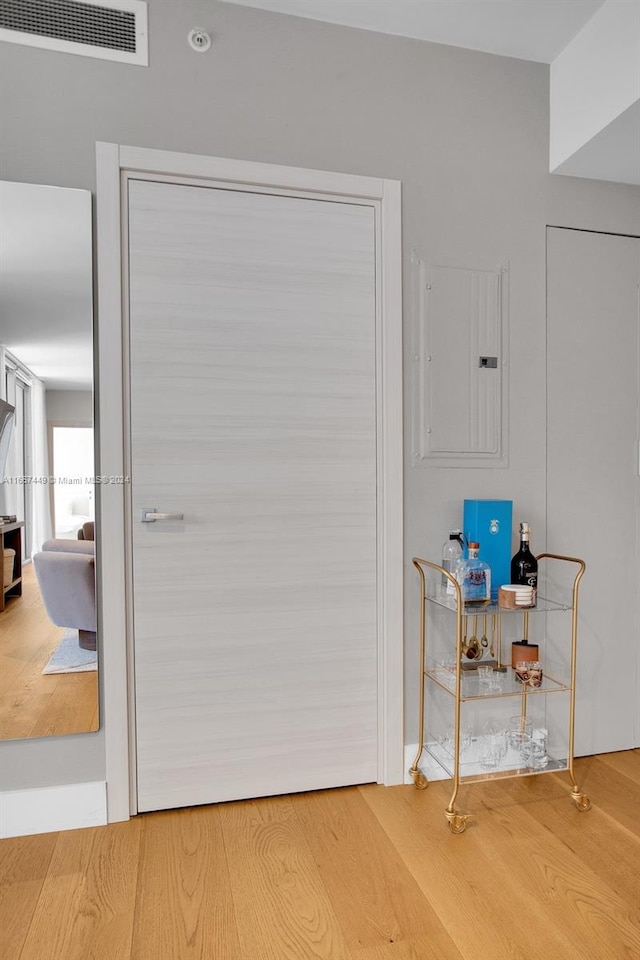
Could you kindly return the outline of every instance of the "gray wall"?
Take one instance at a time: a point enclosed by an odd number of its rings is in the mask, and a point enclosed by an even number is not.
[[[93,395],[91,391],[83,390],[46,390],[46,409],[48,421],[85,423],[90,425],[93,421]]]
[[[406,459],[406,596],[407,742],[415,741],[417,704],[416,584],[409,558],[415,554],[437,558],[448,528],[460,521],[460,501],[465,497],[513,498],[517,517],[525,516],[533,524],[534,548],[541,549],[545,520],[545,224],[550,223],[640,234],[640,189],[548,174],[548,69],[541,65],[211,2],[150,0],[150,69],[4,45],[0,77],[1,88],[12,91],[1,104],[2,178],[95,189],[94,142],[99,140],[394,178],[403,181],[405,281],[405,345],[409,344],[409,254],[462,262],[510,260],[511,439],[508,469],[412,469]],[[103,743],[101,735],[0,745],[3,787],[90,780],[103,774]],[[210,53],[197,55],[187,47],[187,32],[198,24],[214,35]],[[407,355],[406,402],[409,411],[409,364]]]

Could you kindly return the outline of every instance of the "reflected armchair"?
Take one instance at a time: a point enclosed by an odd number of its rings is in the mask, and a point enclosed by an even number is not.
[[[95,543],[91,540],[50,540],[44,544],[41,552],[36,554],[33,559],[36,575],[47,614],[55,625],[78,630],[80,647],[89,650],[96,650],[95,555]]]

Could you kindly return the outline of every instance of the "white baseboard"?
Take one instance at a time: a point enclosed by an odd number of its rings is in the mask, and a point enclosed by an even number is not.
[[[420,771],[431,781],[450,779],[442,767],[425,752],[423,752],[419,765]],[[404,784],[409,784],[413,783],[409,770],[413,764],[418,748],[417,744],[406,744],[404,750],[405,761],[404,768],[405,772],[404,779]]]
[[[107,824],[106,782],[100,781],[11,791],[0,792],[0,838],[5,838],[103,825]]]

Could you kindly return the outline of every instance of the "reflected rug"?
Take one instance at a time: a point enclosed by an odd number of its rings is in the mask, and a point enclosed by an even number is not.
[[[78,641],[78,630],[66,629],[63,636],[54,653],[43,670],[42,674],[54,674],[93,671],[97,670],[97,656],[96,651],[90,651],[80,648]]]

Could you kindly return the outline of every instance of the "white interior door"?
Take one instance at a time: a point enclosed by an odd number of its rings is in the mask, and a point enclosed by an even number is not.
[[[148,810],[371,781],[377,778],[376,497],[376,285],[375,212],[372,206],[140,180],[129,184],[129,283],[135,688],[138,810]],[[184,521],[139,522],[142,508],[184,515]]]
[[[637,745],[638,596],[638,405],[640,400],[638,369],[638,284],[640,277],[640,239],[553,228],[548,231],[548,548],[583,558],[588,566],[581,589],[578,652],[576,720],[576,753],[586,754],[625,749]]]

